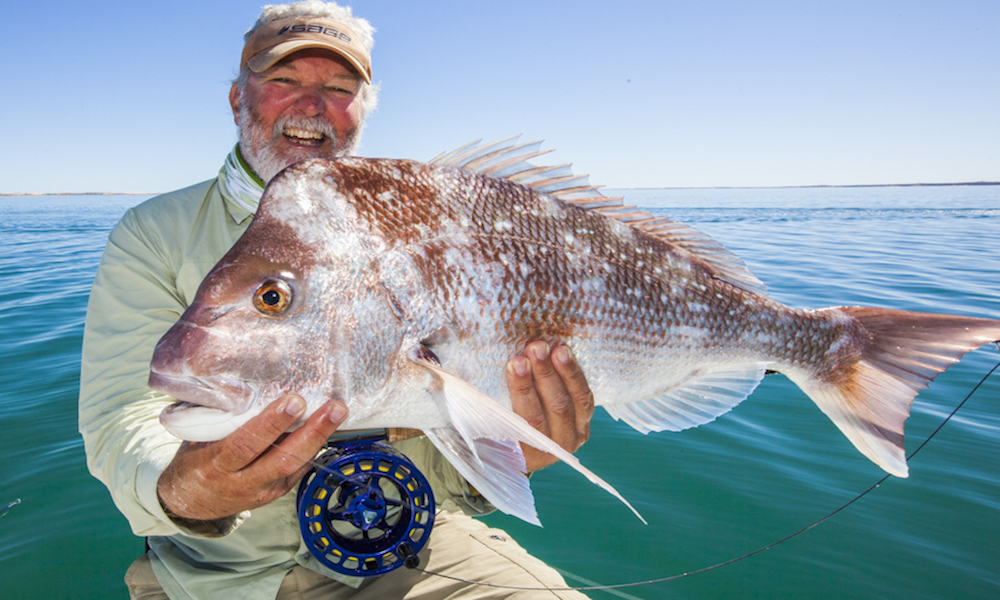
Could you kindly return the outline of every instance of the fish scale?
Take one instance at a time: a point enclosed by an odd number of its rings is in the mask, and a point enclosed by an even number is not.
[[[460,311],[468,320],[453,319],[453,328],[465,343],[450,352],[465,355],[492,344],[507,344],[510,357],[532,339],[570,342],[585,369],[607,363],[608,355],[599,348],[627,331],[631,343],[621,342],[615,352],[630,355],[637,347],[652,348],[684,340],[653,334],[665,323],[678,322],[705,335],[698,348],[711,361],[733,354],[722,341],[751,337],[737,334],[753,330],[742,322],[750,307],[743,305],[741,292],[676,258],[667,248],[654,248],[658,240],[593,213],[570,206],[554,206],[552,198],[507,182],[478,178],[465,171],[450,173],[457,181],[443,187],[440,197],[450,210],[434,210],[412,220],[380,219],[380,231],[390,240],[407,246],[423,246],[417,266],[428,282],[444,291],[437,311],[448,312],[463,295],[477,290],[483,264],[502,271],[502,293],[475,295],[470,301],[498,304],[497,310]],[[355,200],[367,219],[394,212],[394,198],[417,196],[417,190],[430,188],[425,179],[444,177],[439,171],[421,173],[418,165],[410,165],[406,178],[382,180],[392,188],[392,193],[367,191]],[[452,276],[456,266],[435,260],[442,248],[422,245],[421,239],[440,240],[460,221],[472,225],[475,243],[462,246],[466,253],[458,270],[468,269],[460,276]],[[493,396],[503,395],[494,378],[484,379],[475,374],[490,367],[477,360],[463,367],[443,349],[431,347],[458,374]],[[642,384],[633,371],[613,373],[600,381],[617,383],[613,390],[597,382],[594,394],[609,404],[630,400],[614,391]],[[588,297],[572,294],[563,282],[589,279],[599,279],[600,302],[573,302]],[[526,250],[528,242],[550,248],[544,261],[535,261]],[[690,306],[711,306],[704,314],[674,314],[673,308]],[[690,283],[674,287],[675,295],[664,295],[664,280],[672,277]],[[755,325],[764,320],[760,303],[753,306]],[[775,353],[757,343],[753,350],[771,358]],[[553,300],[549,295],[554,288],[569,296]],[[662,388],[649,393],[664,393],[671,384],[661,378]],[[596,323],[614,323],[616,328],[587,327]],[[526,264],[532,265],[526,277],[517,268]],[[663,369],[677,369],[685,365],[667,363]],[[649,274],[658,265],[666,276]],[[501,315],[498,320],[483,318],[485,313]],[[588,340],[598,340],[598,348],[591,349]],[[667,258],[661,262],[651,262],[645,257]],[[504,328],[504,335],[497,335],[496,323]],[[746,309],[736,315],[732,307]],[[734,342],[733,349],[748,347]]]
[[[676,431],[713,421],[748,397],[768,370],[784,373],[806,393],[860,451],[893,475],[907,476],[902,431],[914,396],[967,351],[1000,337],[1000,321],[860,307],[796,310],[769,299],[761,282],[737,257],[697,230],[623,205],[561,168],[540,167],[527,161],[538,154],[536,145],[504,142],[447,154],[429,164],[403,160],[349,158],[298,163],[270,182],[247,231],[206,278],[188,310],[158,344],[151,365],[150,386],[183,401],[163,411],[162,424],[180,437],[197,441],[219,440],[287,392],[302,394],[308,408],[300,423],[331,397],[346,401],[351,413],[343,428],[418,427],[467,480],[501,511],[538,523],[518,444],[528,444],[558,457],[622,500],[621,494],[512,412],[505,374],[505,363],[533,340],[568,344],[586,374],[597,405],[641,432]],[[285,301],[278,310],[259,302],[262,289],[278,289]]]

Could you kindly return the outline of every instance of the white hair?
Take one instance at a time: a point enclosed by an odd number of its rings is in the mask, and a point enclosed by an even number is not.
[[[292,4],[270,5],[264,6],[256,22],[244,35],[245,42],[261,27],[275,20],[294,17],[320,17],[332,19],[347,25],[357,36],[359,41],[370,54],[374,44],[374,27],[365,19],[353,16],[351,8],[320,0],[303,0]],[[360,89],[362,113],[362,122],[377,105],[378,85],[368,83],[362,80]],[[250,73],[249,67],[244,66],[235,82],[242,95],[244,94]]]
[[[358,36],[359,40],[366,50],[370,53],[374,44],[373,34],[375,30],[367,20],[352,15],[352,9],[348,7],[343,7],[331,2],[324,2],[320,0],[304,0],[290,4],[264,6],[258,20],[244,36],[246,41],[260,28],[270,22],[281,19],[296,17],[321,17],[331,19],[345,24]]]

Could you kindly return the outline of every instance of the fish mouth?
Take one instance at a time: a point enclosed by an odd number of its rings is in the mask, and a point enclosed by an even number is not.
[[[179,400],[164,408],[160,415],[160,422],[166,429],[178,438],[194,442],[212,442],[228,436],[264,409],[252,403],[253,392],[246,383],[227,378],[215,377],[174,376],[152,371],[149,378],[149,386],[157,391],[171,396]]]
[[[166,394],[178,400],[177,404],[191,405],[215,409],[236,414],[244,413],[250,405],[254,394],[250,386],[245,382],[225,377],[199,377],[186,375],[182,376],[171,375],[151,370],[148,382],[149,387],[156,391]]]
[[[233,433],[262,411],[264,407],[258,407],[239,414],[220,409],[207,407],[187,402],[177,402],[163,409],[160,415],[160,423],[172,434],[181,439],[193,442],[211,442],[220,440]]]

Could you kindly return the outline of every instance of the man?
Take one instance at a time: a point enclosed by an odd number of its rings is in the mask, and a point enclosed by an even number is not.
[[[304,158],[330,158],[355,152],[366,115],[374,105],[376,89],[371,83],[372,27],[346,8],[313,0],[266,8],[247,36],[238,77],[229,96],[240,139],[215,179],[153,199],[128,211],[111,234],[92,291],[85,330],[81,379],[80,424],[91,472],[105,484],[136,535],[147,536],[150,551],[131,566],[125,578],[133,598],[273,598],[277,597],[394,598],[580,597],[579,593],[515,591],[472,585],[404,569],[364,581],[330,572],[309,554],[299,536],[292,491],[325,441],[347,417],[345,404],[331,400],[294,433],[282,436],[304,411],[303,399],[293,394],[279,399],[231,436],[214,443],[181,443],[160,426],[157,415],[172,399],[153,393],[146,385],[153,346],[189,304],[202,278],[246,229],[266,181],[285,167]],[[396,445],[428,476],[441,508],[427,548],[420,554],[425,569],[468,580],[524,587],[565,587],[556,572],[526,553],[502,531],[491,530],[468,516],[490,508],[423,437]],[[568,349],[535,342],[508,364],[507,375],[515,411],[567,449],[574,452],[587,439],[594,404],[585,380]],[[529,473],[553,462],[550,456],[525,448]]]

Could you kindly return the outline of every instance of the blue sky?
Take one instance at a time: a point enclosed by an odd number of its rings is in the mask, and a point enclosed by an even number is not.
[[[380,107],[370,118],[361,150],[362,155],[426,159],[477,138],[494,139],[521,132],[525,139],[545,139],[553,162],[574,162],[574,169],[611,188],[870,184],[1000,180],[1000,2],[993,0],[890,1],[611,1],[405,2],[401,0],[357,0],[347,3],[377,28],[372,70],[381,84]],[[256,18],[261,0],[178,0],[166,2],[3,0],[5,30],[0,46],[6,64],[0,94],[0,192],[165,192],[213,177],[237,137],[226,98],[242,46],[242,34]]]

